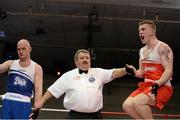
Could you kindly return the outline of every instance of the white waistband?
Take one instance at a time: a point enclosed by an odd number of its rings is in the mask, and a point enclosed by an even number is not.
[[[13,100],[21,102],[30,102],[31,100],[31,98],[27,96],[22,95],[20,94],[7,92],[5,95],[4,99]]]

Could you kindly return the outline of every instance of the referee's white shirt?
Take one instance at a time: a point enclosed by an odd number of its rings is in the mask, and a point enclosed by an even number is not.
[[[91,68],[88,70],[88,74],[82,73],[83,74],[79,74],[78,68],[77,68],[63,74],[54,84],[52,84],[48,89],[48,90],[54,97],[58,98],[63,94],[65,93],[64,103],[64,107],[69,110],[74,110],[80,112],[88,112],[86,113],[92,112],[96,112],[103,108],[103,97],[102,92],[103,88],[103,84],[107,83],[113,80],[111,76],[114,69],[108,69],[110,70],[99,68]]]

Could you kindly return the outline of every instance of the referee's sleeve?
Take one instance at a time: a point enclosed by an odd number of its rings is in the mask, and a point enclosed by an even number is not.
[[[47,90],[56,98],[59,98],[63,93],[64,95],[65,90],[65,86],[63,82],[64,80],[60,77],[57,81],[52,84]]]

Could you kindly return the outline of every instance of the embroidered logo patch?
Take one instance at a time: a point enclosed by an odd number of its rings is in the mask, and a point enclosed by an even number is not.
[[[91,82],[91,83],[95,81],[95,78],[91,77],[89,78],[89,82]]]

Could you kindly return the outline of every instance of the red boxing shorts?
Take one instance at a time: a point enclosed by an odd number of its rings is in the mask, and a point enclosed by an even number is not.
[[[156,107],[161,110],[169,100],[171,97],[173,93],[173,88],[170,86],[164,85],[160,87],[157,92],[156,102],[157,103],[153,106]],[[153,83],[154,82],[142,82],[138,83],[138,85],[139,89],[138,87],[134,92],[130,94],[130,97],[134,97],[141,93],[145,93],[143,94],[149,95],[147,94],[152,91],[151,90],[150,88]]]

